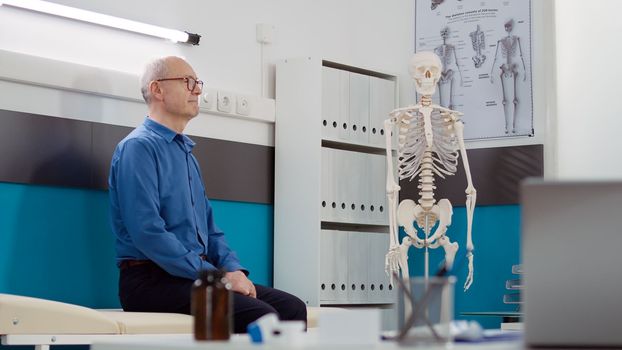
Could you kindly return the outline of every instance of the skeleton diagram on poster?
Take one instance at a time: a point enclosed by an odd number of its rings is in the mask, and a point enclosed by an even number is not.
[[[415,51],[433,51],[442,59],[443,71],[438,86],[438,104],[464,113],[462,119],[465,125],[464,132],[465,139],[477,139],[516,136],[533,136],[532,88],[531,83],[531,0],[416,0],[415,23]]]

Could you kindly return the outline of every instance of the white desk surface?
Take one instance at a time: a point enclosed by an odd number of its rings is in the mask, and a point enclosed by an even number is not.
[[[316,350],[351,349],[355,350],[368,349],[402,349],[416,349],[423,350],[430,349],[499,350],[519,350],[524,348],[522,342],[518,341],[471,343],[457,343],[447,346],[429,346],[403,347],[393,342],[380,342],[374,345],[318,344],[315,338],[315,334],[305,334],[303,338],[304,345],[288,344],[280,344],[260,345],[250,343],[248,335],[234,335],[229,342],[196,342],[191,335],[182,335],[167,339],[149,338],[150,337],[125,339],[103,340],[94,342],[91,346],[91,350],[173,350],[180,349],[197,350],[201,349],[218,350],[230,350],[234,349],[247,350],[269,350],[292,349]]]

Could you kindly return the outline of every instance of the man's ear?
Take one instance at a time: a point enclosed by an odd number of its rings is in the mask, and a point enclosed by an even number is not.
[[[163,100],[163,93],[161,87],[161,85],[156,81],[151,81],[149,85],[149,88],[152,99],[159,100]]]

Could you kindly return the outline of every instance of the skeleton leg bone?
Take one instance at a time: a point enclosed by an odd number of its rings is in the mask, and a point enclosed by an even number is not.
[[[510,114],[508,102],[508,95],[506,92],[507,88],[506,87],[507,85],[505,79],[506,81],[507,74],[505,65],[502,65],[501,68],[500,80],[502,85],[502,89],[503,97],[502,103],[504,111],[505,123],[505,133],[508,134],[509,132]]]
[[[453,73],[449,83],[449,99],[448,108],[452,110],[453,110],[453,92],[454,84]]]
[[[442,73],[441,78],[437,84],[439,92],[439,104],[444,107],[452,109],[449,107],[452,103],[452,98],[451,94],[453,79],[454,72],[452,69],[448,69]]]
[[[445,264],[447,269],[451,269],[455,260],[455,256],[459,248],[458,242],[451,242],[447,236],[442,236],[439,240],[440,246],[442,246],[445,252]]]
[[[467,291],[473,282],[474,276],[473,272],[474,270],[474,255],[473,253],[474,247],[471,234],[473,214],[474,212],[476,200],[476,190],[473,188],[467,188],[466,212],[467,214],[467,243],[466,250],[467,248],[468,268],[468,274],[464,286],[464,290]]]
[[[516,114],[518,102],[517,95],[517,81],[518,73],[515,63],[512,67],[512,71],[514,79],[513,90],[513,102],[514,108],[512,118],[512,133],[516,133]]]

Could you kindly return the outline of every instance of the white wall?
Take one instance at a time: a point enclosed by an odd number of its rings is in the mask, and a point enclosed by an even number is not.
[[[407,62],[413,50],[414,0],[187,0],[178,2],[158,0],[52,0],[59,3],[153,24],[202,34],[201,45],[195,47],[167,42],[163,40],[33,13],[4,6],[0,7],[0,49],[24,53],[136,74],[146,60],[154,56],[173,54],[184,56],[194,65],[200,77],[207,81],[207,86],[255,95],[261,94],[260,46],[255,39],[255,24],[260,23],[274,24],[276,28],[275,42],[265,47],[264,58],[269,68],[266,95],[274,98],[274,62],[287,57],[315,56],[396,74],[400,77],[400,106],[412,103],[412,83],[407,74]],[[468,147],[508,146],[518,144],[545,143],[545,171],[547,175],[567,177],[618,177],[622,175],[622,162],[616,161],[615,149],[620,149],[618,131],[622,122],[617,116],[613,102],[617,100],[617,82],[622,81],[617,62],[622,46],[614,37],[622,28],[616,16],[622,8],[622,3],[617,0],[582,1],[578,0],[533,0],[534,94],[535,137],[482,142],[469,142]],[[262,144],[272,144],[272,133],[261,129]],[[585,91],[580,86],[589,86],[591,90]],[[250,131],[259,128],[251,124]]]
[[[0,50],[16,52],[137,75],[146,61],[153,57],[165,55],[179,55],[188,59],[208,88],[214,88],[252,95],[274,98],[274,66],[276,61],[291,57],[311,56],[382,71],[401,76],[401,101],[411,102],[412,84],[407,75],[407,63],[413,50],[413,2],[401,0],[378,1],[374,0],[190,0],[180,1],[148,0],[50,0],[57,3],[170,28],[202,34],[200,46],[170,43],[165,40],[36,13],[0,5]],[[273,146],[273,128],[271,123],[234,119],[223,116],[202,113],[200,117],[191,122],[187,130],[188,134]],[[0,89],[5,101],[0,100],[0,108],[36,113],[47,111],[47,115],[111,123],[109,116],[92,118],[87,115],[101,115],[106,111],[92,111],[93,107],[86,107],[69,115],[53,102],[53,96],[35,102],[29,96],[37,96],[45,92],[38,87],[15,86],[13,82],[1,82]],[[261,47],[256,41],[256,23],[267,23],[276,26],[275,42],[263,49],[265,81],[262,85]],[[147,110],[139,104],[112,101],[117,111],[129,113],[126,117],[132,125],[139,124]],[[74,95],[61,92],[64,105],[98,106],[90,103],[92,96]]]
[[[264,49],[265,62],[272,65],[276,60],[289,57],[312,56],[336,60],[344,63],[382,70],[397,74],[407,74],[406,65],[413,50],[413,1],[395,0],[384,1],[370,0],[188,0],[181,1],[145,0],[51,0],[62,4],[203,35],[200,45],[195,47],[170,43],[163,40],[10,8],[0,7],[0,49],[25,53],[133,73],[137,73],[149,57],[170,54],[184,55],[195,67],[199,75],[210,86],[257,95],[261,93],[260,47],[255,38],[255,24],[260,23],[274,24],[276,28],[276,41]],[[268,74],[272,79],[266,93],[273,98],[273,76]],[[410,87],[410,81],[404,81],[404,87]]]
[[[622,31],[622,23],[619,18],[622,8],[622,2],[618,0],[585,1],[581,0],[557,0],[555,4],[557,65],[557,117],[555,146],[557,155],[557,175],[566,178],[622,178],[622,164],[620,152],[622,148],[622,114],[617,102],[621,97],[622,67],[620,59],[622,55],[622,43],[618,36]]]

